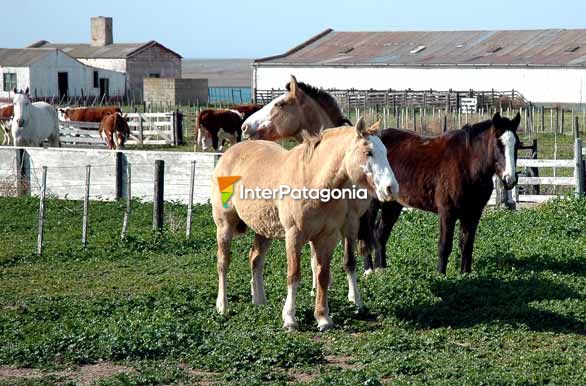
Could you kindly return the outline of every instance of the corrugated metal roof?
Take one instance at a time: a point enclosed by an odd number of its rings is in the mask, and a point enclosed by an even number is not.
[[[174,54],[181,58],[182,56],[155,41],[151,41],[144,43],[117,43],[104,46],[93,46],[89,44],[79,44],[75,43],[71,44],[65,43],[51,43],[44,41],[39,41],[28,47],[56,48],[59,49],[71,56],[78,59],[84,58],[91,59],[106,59],[127,58],[138,53],[147,48],[157,45]]]
[[[268,64],[309,65],[392,65],[415,66],[460,65],[529,66],[586,66],[586,29],[550,29],[544,30],[474,31],[420,31],[350,32],[327,30],[283,54],[255,60],[255,63]],[[426,47],[415,54],[410,52],[422,46]]]
[[[54,49],[10,49],[0,48],[0,66],[15,67],[25,67],[35,63],[47,55],[58,50]]]

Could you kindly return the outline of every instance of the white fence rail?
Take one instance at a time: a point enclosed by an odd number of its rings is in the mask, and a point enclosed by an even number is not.
[[[128,118],[128,123],[130,130],[130,136],[126,144],[175,145],[182,141],[181,134],[178,129],[179,124],[176,112],[167,112],[165,113],[129,113],[123,115]],[[99,123],[87,122],[65,121],[59,121],[61,143],[68,145],[79,145],[95,147],[105,147],[105,143],[98,133]]]

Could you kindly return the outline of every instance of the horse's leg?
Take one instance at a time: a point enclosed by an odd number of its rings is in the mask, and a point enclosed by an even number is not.
[[[317,260],[315,248],[314,244],[310,241],[310,250],[311,260],[310,258],[311,263],[312,275],[312,283],[311,296],[315,296],[317,285]],[[331,274],[330,276],[330,285],[331,287],[332,279]]]
[[[231,251],[230,249],[233,233],[233,232],[229,224],[224,223],[217,227],[217,243],[218,247],[217,254],[217,268],[219,280],[216,306],[217,312],[224,315],[227,311],[226,278],[229,267],[231,255]]]
[[[473,248],[477,227],[480,219],[480,215],[468,215],[460,218],[461,228],[460,246],[461,258],[461,273],[471,273],[472,257]]]
[[[375,269],[383,269],[387,267],[386,247],[390,234],[402,211],[403,206],[397,202],[389,202],[381,205],[381,216],[376,228],[375,233],[378,244],[376,250]]]
[[[344,270],[345,270],[348,282],[348,299],[350,302],[355,304],[358,309],[361,309],[363,306],[357,284],[356,266],[355,249],[356,240],[352,237],[347,236],[344,240]]]
[[[313,241],[316,249],[317,265],[317,283],[318,281],[317,292],[315,302],[315,310],[314,315],[318,324],[318,329],[321,331],[325,331],[333,327],[333,323],[329,316],[328,296],[327,296],[330,278],[330,266],[331,258],[337,242],[336,234],[322,236],[322,237]]]
[[[288,288],[286,301],[282,312],[282,316],[284,323],[284,328],[288,330],[292,330],[297,328],[297,323],[295,315],[295,300],[301,274],[300,269],[300,257],[304,241],[299,231],[293,227],[287,230],[285,238],[286,242],[287,260],[287,280]]]
[[[372,249],[372,243],[377,244],[371,240],[374,238],[374,230],[379,207],[379,202],[373,199],[366,213],[360,218],[360,222],[358,235],[358,239],[361,245],[361,253],[363,257],[364,267],[364,275],[367,276],[373,272]]]
[[[440,212],[440,227],[439,250],[439,254],[437,270],[439,273],[444,274],[446,273],[448,258],[452,250],[453,242],[453,236],[456,218],[451,213],[447,212]]]
[[[256,233],[254,242],[249,254],[249,260],[252,272],[251,287],[252,298],[255,305],[266,304],[266,297],[264,288],[263,273],[266,253],[271,243],[271,239],[266,238]]]

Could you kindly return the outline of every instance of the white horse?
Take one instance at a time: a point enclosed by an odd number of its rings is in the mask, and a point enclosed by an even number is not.
[[[25,92],[14,90],[15,94],[13,98],[14,114],[11,125],[14,146],[42,146],[44,141],[48,140],[50,146],[60,147],[59,129],[57,113],[54,107],[47,103],[43,102],[39,102],[31,103],[28,94],[28,87]]]

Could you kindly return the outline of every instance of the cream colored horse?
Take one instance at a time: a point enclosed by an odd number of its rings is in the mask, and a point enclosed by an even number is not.
[[[286,242],[288,292],[282,315],[285,329],[295,329],[297,325],[295,314],[295,298],[300,279],[300,257],[303,245],[310,242],[316,257],[317,289],[314,314],[320,330],[327,330],[333,326],[329,313],[327,295],[330,277],[330,259],[337,243],[344,230],[350,199],[332,199],[326,202],[317,199],[307,198],[296,199],[292,196],[262,198],[240,197],[240,189],[276,189],[285,185],[292,189],[342,189],[352,184],[366,189],[380,200],[388,202],[398,191],[398,186],[386,157],[386,152],[379,138],[360,120],[355,127],[342,127],[326,131],[316,138],[308,140],[288,151],[273,142],[261,141],[247,141],[236,144],[223,154],[216,166],[212,181],[212,200],[213,216],[217,228],[219,289],[216,305],[218,313],[225,313],[227,309],[226,278],[231,255],[230,246],[234,236],[245,231],[248,226],[255,232],[255,239],[249,257],[252,273],[252,295],[254,304],[262,304],[266,302],[263,279],[264,259],[272,238],[284,238]],[[224,176],[240,176],[240,180],[235,183],[234,194],[227,206],[223,206],[217,178]]]

